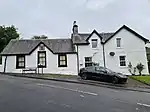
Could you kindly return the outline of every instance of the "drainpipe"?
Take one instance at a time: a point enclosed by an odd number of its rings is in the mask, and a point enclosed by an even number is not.
[[[78,49],[78,45],[76,45],[77,47],[77,65],[78,75],[79,73],[79,58]]]
[[[104,43],[102,41],[103,51],[103,55],[104,67],[106,67],[106,65],[105,54]]]
[[[4,74],[6,72],[6,68],[7,56],[5,57],[4,66]]]

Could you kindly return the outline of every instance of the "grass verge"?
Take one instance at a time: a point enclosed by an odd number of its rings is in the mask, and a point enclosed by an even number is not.
[[[130,78],[132,78],[143,83],[150,85],[150,76],[130,76]]]

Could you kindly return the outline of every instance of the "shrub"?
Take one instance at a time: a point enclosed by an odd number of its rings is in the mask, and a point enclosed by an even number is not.
[[[137,64],[136,68],[138,69],[139,73],[139,75],[142,75],[142,72],[144,68],[144,65],[142,63],[138,63],[140,64]]]

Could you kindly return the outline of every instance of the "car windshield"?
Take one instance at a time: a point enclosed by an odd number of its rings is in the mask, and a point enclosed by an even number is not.
[[[113,71],[107,68],[104,69],[109,73],[112,73]]]

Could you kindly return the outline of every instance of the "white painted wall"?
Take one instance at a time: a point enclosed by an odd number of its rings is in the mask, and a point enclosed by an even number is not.
[[[47,66],[48,67],[43,69],[44,73],[48,73],[61,74],[76,75],[77,75],[77,55],[75,54],[67,54],[67,62],[68,66],[66,67],[58,67],[58,55],[56,54],[54,54],[46,48],[45,51],[46,49],[46,52]],[[8,56],[7,59],[7,63],[6,72],[17,73],[22,73],[22,70],[20,69],[16,69],[16,56]],[[25,60],[26,60],[25,64],[26,62],[26,67],[37,67],[37,55],[38,57],[37,53],[39,50],[39,48],[38,48],[30,55],[26,55]],[[4,59],[5,61],[4,57],[5,58],[3,55],[3,66],[4,64]],[[41,73],[41,68],[40,71]]]
[[[105,45],[105,49],[106,63],[106,67],[118,72],[123,72],[121,73],[129,74],[128,67],[122,67],[119,66],[119,56],[121,55],[125,55],[127,60],[127,66],[128,66],[129,62],[131,62],[133,66],[135,66],[139,63],[142,62],[140,63],[144,64],[145,68],[143,71],[143,74],[148,74],[148,70],[147,59],[145,45],[144,41],[134,35],[128,31],[124,29],[122,29],[118,34],[108,41]],[[117,37],[121,38],[121,40],[122,44],[121,42],[122,47],[121,48],[117,48],[116,43],[116,39]],[[108,54],[111,52],[115,52],[115,56],[113,57]]]
[[[79,60],[79,69],[83,68],[84,66],[85,68],[85,57],[92,57],[92,61],[100,64],[100,66],[103,66],[104,65],[103,56],[103,50],[101,49],[103,49],[100,38],[95,34],[93,34],[89,40],[90,44],[88,45],[80,45],[78,46]],[[98,39],[98,44],[97,48],[92,48],[91,40],[93,39]]]

